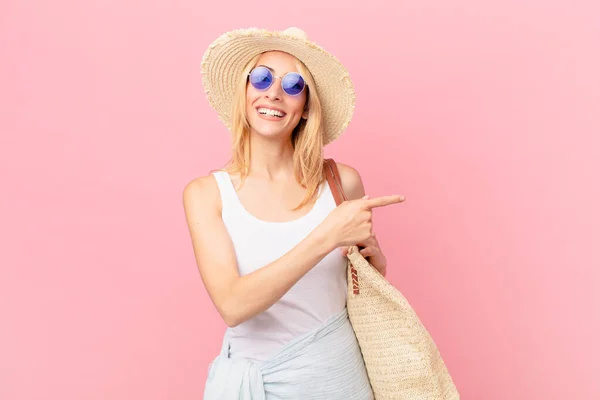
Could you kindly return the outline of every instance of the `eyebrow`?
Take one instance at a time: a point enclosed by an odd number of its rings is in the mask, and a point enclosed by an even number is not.
[[[268,66],[262,64],[257,66],[258,67],[264,67],[268,69],[273,73],[275,73],[275,70],[272,68]]]

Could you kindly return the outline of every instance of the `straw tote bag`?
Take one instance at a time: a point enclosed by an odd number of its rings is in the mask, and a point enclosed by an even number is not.
[[[432,338],[405,297],[374,268],[359,252],[358,246],[351,246],[348,253],[348,292],[347,307],[350,321],[358,341],[364,360],[367,372],[376,400],[459,400],[459,394]],[[333,159],[326,159],[324,167],[327,180],[338,205],[346,199],[336,165]]]

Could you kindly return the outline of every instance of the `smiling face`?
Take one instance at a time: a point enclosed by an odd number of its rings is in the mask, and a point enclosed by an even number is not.
[[[290,137],[292,131],[298,124],[301,118],[307,118],[309,112],[304,109],[307,99],[307,87],[299,95],[293,96],[283,91],[280,78],[274,78],[273,84],[266,90],[258,90],[248,81],[246,89],[246,108],[247,116],[252,132],[262,136],[274,138],[278,137],[283,138]],[[264,66],[269,68],[274,76],[282,77],[289,72],[298,72],[298,60],[293,56],[287,53],[276,51],[272,51],[261,54],[255,66]]]

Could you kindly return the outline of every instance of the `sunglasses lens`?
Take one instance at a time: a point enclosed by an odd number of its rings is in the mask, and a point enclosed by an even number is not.
[[[264,90],[270,87],[273,81],[273,77],[271,73],[267,68],[262,67],[258,67],[251,71],[250,78],[250,82],[256,89],[260,90]]]
[[[303,90],[305,86],[304,80],[300,74],[293,72],[295,73],[289,73],[285,75],[282,81],[282,87],[285,92],[290,95],[294,96],[300,94]]]

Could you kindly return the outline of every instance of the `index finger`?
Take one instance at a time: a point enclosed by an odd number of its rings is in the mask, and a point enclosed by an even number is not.
[[[369,209],[377,207],[381,207],[402,202],[406,199],[400,195],[390,195],[388,196],[383,196],[371,199],[366,199],[365,202],[367,208]]]

